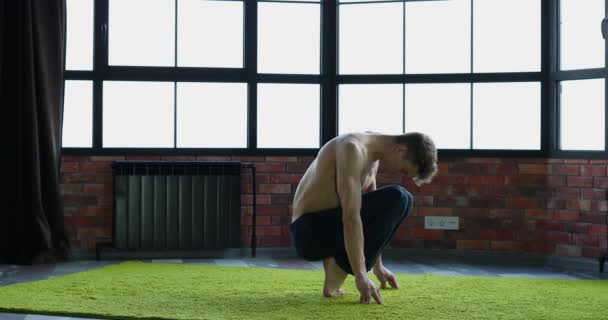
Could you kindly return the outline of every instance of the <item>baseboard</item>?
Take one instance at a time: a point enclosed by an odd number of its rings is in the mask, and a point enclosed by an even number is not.
[[[586,258],[536,254],[532,253],[523,253],[491,252],[468,250],[435,250],[411,248],[386,248],[383,253],[383,257],[394,260],[409,260],[432,261],[449,263],[454,262],[489,265],[525,266],[548,267],[565,270],[598,272],[598,260]],[[140,250],[120,250],[112,248],[104,248],[100,256],[102,260],[147,259],[192,259],[201,258],[234,259],[251,258],[251,248],[235,248],[216,250],[156,250],[152,251]],[[294,247],[263,247],[256,249],[256,257],[263,258],[298,258]],[[96,260],[95,252],[78,250],[71,250],[71,258],[75,260]]]

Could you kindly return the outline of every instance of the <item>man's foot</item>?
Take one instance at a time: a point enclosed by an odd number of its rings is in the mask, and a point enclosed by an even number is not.
[[[323,264],[325,272],[325,279],[323,291],[323,297],[339,297],[345,294],[344,290],[340,288],[347,276],[347,275],[336,263],[334,257],[329,257],[323,259]]]

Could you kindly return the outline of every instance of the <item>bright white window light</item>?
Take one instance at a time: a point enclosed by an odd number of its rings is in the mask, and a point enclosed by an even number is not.
[[[339,104],[338,125],[339,133],[372,131],[387,134],[398,134],[403,133],[403,84],[347,84],[339,86]]]
[[[605,150],[605,79],[591,79],[587,80],[565,81],[561,82],[560,123],[560,146],[562,150]]]
[[[177,83],[177,147],[184,148],[247,148],[247,84],[243,83]]]
[[[139,82],[117,81],[104,81],[103,86],[103,147],[114,148],[118,147],[129,148],[172,148],[174,144],[174,82]]]
[[[93,89],[93,85],[92,81],[86,80],[65,80],[64,106],[63,117],[62,147],[75,147],[88,148],[92,147],[92,132],[93,116],[92,118],[93,102],[92,95]]]

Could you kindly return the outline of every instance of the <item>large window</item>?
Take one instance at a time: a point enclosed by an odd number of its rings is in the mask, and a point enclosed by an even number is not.
[[[606,76],[606,43],[600,28],[607,11],[606,0],[181,0],[67,0],[66,80],[63,141],[65,151],[99,154],[151,151],[164,154],[224,152],[246,154],[314,154],[320,146],[339,134],[355,131],[371,131],[393,134],[416,131],[428,133],[443,153],[469,155],[495,155],[507,153],[527,155],[606,154]]]
[[[558,94],[557,149],[565,151],[603,152],[606,150],[606,41],[602,35],[601,24],[606,15],[606,0],[588,0],[584,1],[566,0],[559,0],[559,27],[558,70],[554,79],[558,81]]]

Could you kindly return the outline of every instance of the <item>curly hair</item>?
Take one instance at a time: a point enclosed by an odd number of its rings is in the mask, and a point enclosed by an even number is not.
[[[405,160],[410,160],[413,164],[418,165],[418,170],[417,175],[412,179],[417,186],[424,184],[430,183],[438,171],[437,160],[437,150],[435,144],[429,136],[425,134],[417,132],[411,132],[395,136],[395,143],[397,144],[406,145],[408,149]]]

